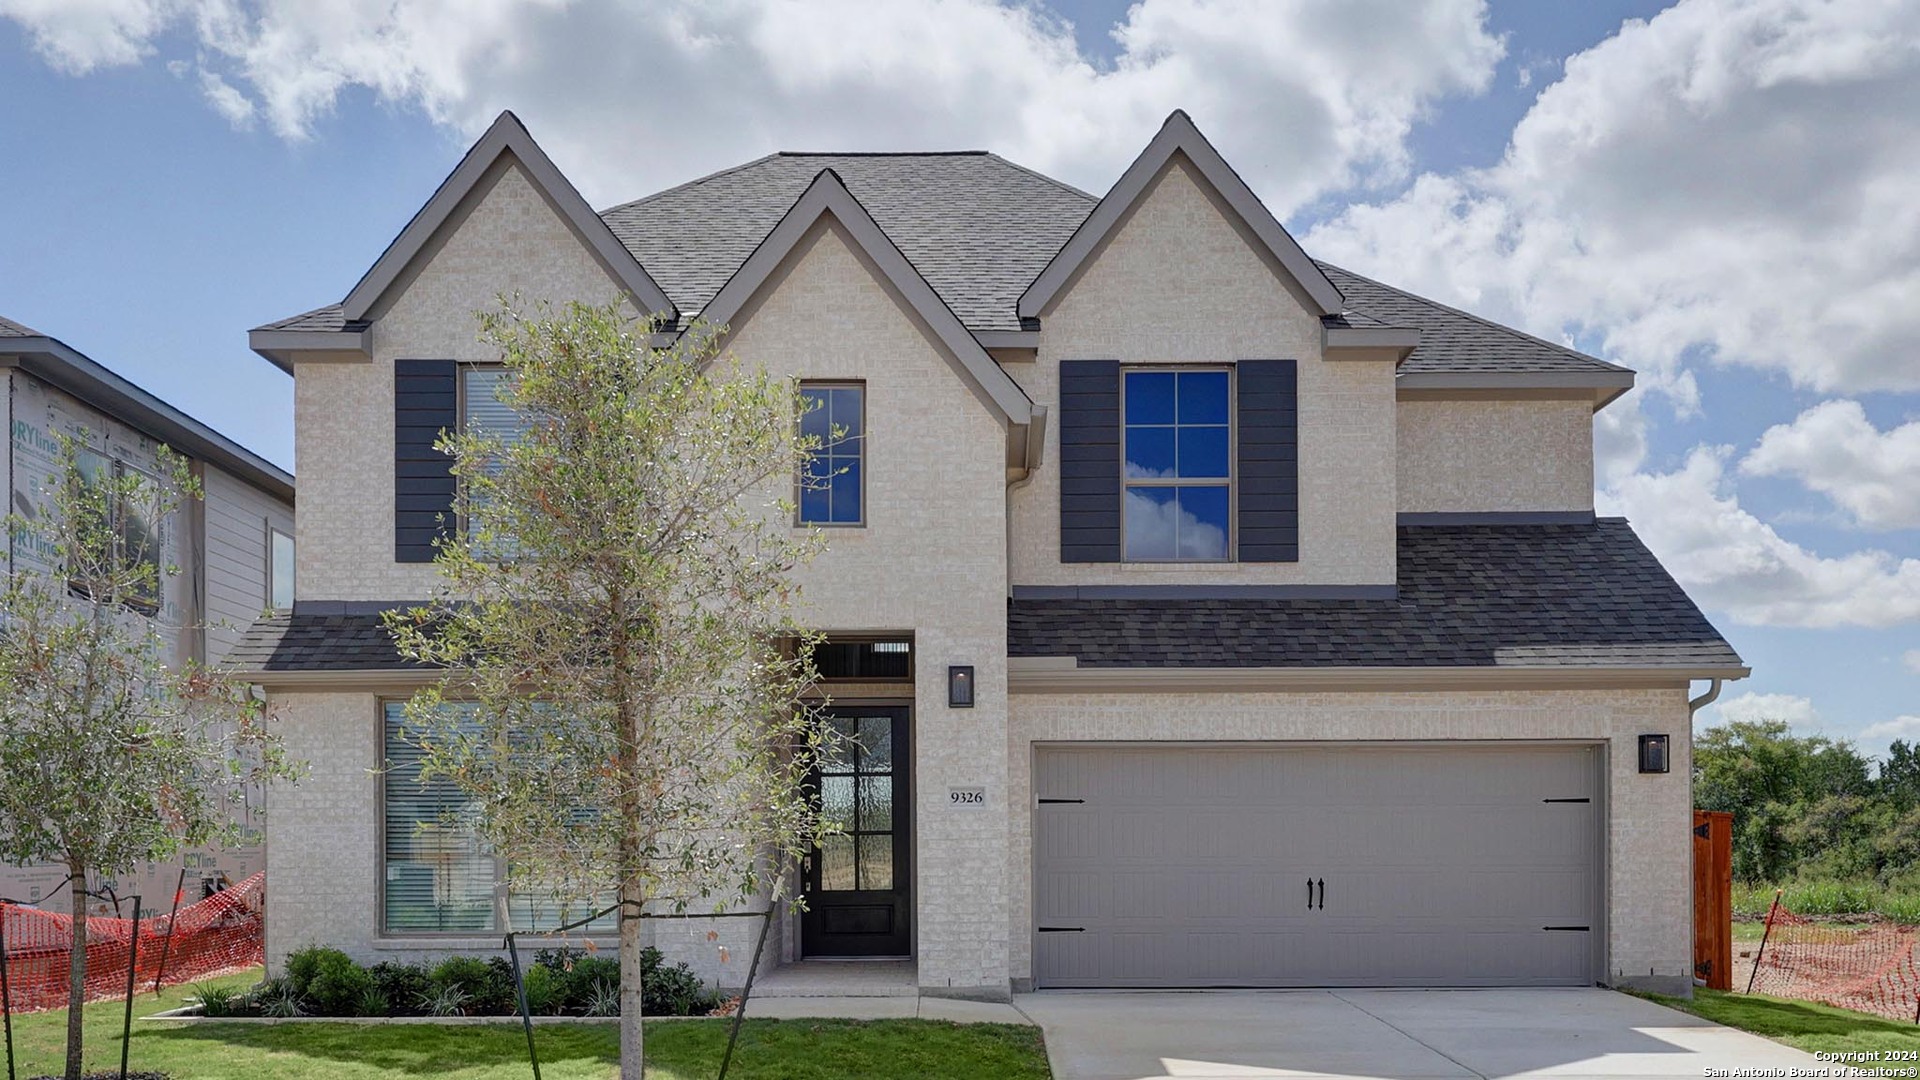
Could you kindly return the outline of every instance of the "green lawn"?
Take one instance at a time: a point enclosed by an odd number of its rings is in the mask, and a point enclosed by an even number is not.
[[[1806,1051],[1920,1051],[1920,1026],[1809,1002],[1696,988],[1692,1001],[1649,994],[1643,995],[1662,1004],[1722,1024],[1764,1036]]]
[[[167,1071],[179,1080],[323,1080],[401,1080],[522,1080],[529,1075],[523,1031],[516,1025],[459,1026],[320,1023],[281,1025],[141,1022],[134,1021],[131,1060],[133,1068]],[[1050,1075],[1038,1029],[1008,1025],[962,1025],[933,1021],[747,1020],[729,1077],[741,1080],[872,1080],[1006,1078],[1010,1080],[1048,1080]],[[665,1080],[708,1080],[715,1075],[728,1032],[725,1020],[696,1020],[648,1025],[649,1076]],[[617,1058],[617,1036],[611,1023],[540,1026],[534,1030],[544,1076],[553,1080],[607,1080]],[[64,1060],[64,1011],[15,1018],[20,1078],[58,1072]],[[100,1003],[87,1008],[88,1069],[118,1068],[121,1011],[118,1003]],[[177,1007],[192,991],[184,986],[137,999],[137,1016]],[[258,971],[217,981],[243,986],[258,980]]]

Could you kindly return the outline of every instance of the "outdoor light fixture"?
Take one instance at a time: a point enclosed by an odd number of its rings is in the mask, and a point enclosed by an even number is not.
[[[1670,772],[1669,757],[1669,736],[1662,734],[1644,734],[1639,736],[1639,773],[1664,773]]]
[[[974,668],[970,666],[949,666],[949,706],[953,708],[970,708],[974,706]]]

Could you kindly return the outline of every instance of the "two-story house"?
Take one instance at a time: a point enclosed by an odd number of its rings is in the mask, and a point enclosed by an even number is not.
[[[819,777],[825,809],[846,827],[802,871],[807,911],[777,920],[771,962],[904,957],[922,994],[994,997],[1033,987],[1644,985],[1683,993],[1690,986],[1689,681],[1741,678],[1743,664],[1623,521],[1594,516],[1592,416],[1633,384],[1631,372],[1311,259],[1183,113],[1175,113],[1106,194],[1096,197],[987,153],[779,153],[595,214],[512,116],[503,114],[342,302],[252,332],[252,346],[296,377],[301,599],[290,614],[256,625],[236,656],[279,706],[292,752],[314,768],[269,822],[269,957],[318,942],[367,958],[498,947],[503,928],[539,925],[538,903],[499,895],[491,856],[410,827],[443,798],[414,783],[396,732],[399,702],[434,674],[397,661],[379,611],[430,594],[432,541],[455,490],[430,437],[487,407],[495,357],[477,342],[475,313],[500,297],[630,301],[680,327],[696,316],[727,327],[735,356],[798,380],[853,437],[836,449],[834,484],[801,499],[800,519],[831,530],[829,550],[801,574],[806,614],[833,640],[820,659],[835,718],[865,749]],[[747,931],[738,924],[656,924],[656,944],[728,986],[742,982]]]
[[[155,622],[167,645],[169,662],[221,663],[245,631],[267,610],[290,610],[294,600],[294,477],[51,335],[0,317],[0,401],[10,434],[0,448],[9,512],[29,520],[49,511],[49,493],[59,478],[63,436],[77,442],[77,465],[89,475],[133,473],[159,477],[158,450],[164,445],[185,458],[203,493],[162,520],[152,520],[136,506],[126,507],[121,529],[155,567],[155,590],[134,599],[129,607]],[[141,865],[134,874],[104,881],[122,895],[141,895],[148,912],[164,914],[177,889],[186,888],[189,900],[224,882],[235,882],[262,869],[264,856],[258,841],[230,849],[189,850],[170,863]],[[0,866],[0,896],[33,903],[55,893],[68,874],[64,866]],[[61,575],[57,554],[26,530],[7,531],[4,573]],[[252,801],[238,809],[243,827],[256,838]],[[60,893],[53,905],[64,910],[66,898]]]

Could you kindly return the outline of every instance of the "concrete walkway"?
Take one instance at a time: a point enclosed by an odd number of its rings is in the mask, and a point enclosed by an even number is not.
[[[1017,996],[1014,1005],[1043,1028],[1055,1080],[1240,1080],[1258,1077],[1502,1078],[1507,1077],[1704,1077],[1709,1069],[1814,1066],[1812,1055],[1622,994],[1596,989],[1560,990],[1314,991],[1169,993],[1049,992]]]
[[[995,1023],[1031,1025],[1033,1021],[1010,1004],[911,996],[771,996],[763,998],[756,993],[748,1002],[747,1017],[768,1019],[835,1018],[844,1019],[895,1019],[916,1018],[971,1023]]]

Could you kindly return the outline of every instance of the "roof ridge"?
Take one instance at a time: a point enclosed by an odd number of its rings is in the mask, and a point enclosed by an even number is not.
[[[984,154],[1016,170],[1083,198],[1096,205],[1099,201],[1099,197],[1049,175],[1027,166],[1022,165],[994,152],[983,151]]]
[[[978,149],[935,151],[805,151],[783,150],[768,156],[789,157],[941,157],[964,156],[993,156],[990,151]]]
[[[626,208],[651,202],[658,199],[746,169],[781,156],[779,152],[775,152],[683,182],[677,185],[631,200],[614,205],[597,212],[603,219],[609,214]]]
[[[0,337],[36,337],[45,336],[38,331],[8,318],[0,315]]]
[[[1321,266],[1415,301],[1432,306],[1518,338],[1533,342],[1576,357],[1602,365],[1611,370],[1631,372],[1629,368],[1609,362],[1565,345],[1551,341],[1487,318],[1377,280],[1323,260],[1313,259]]]

